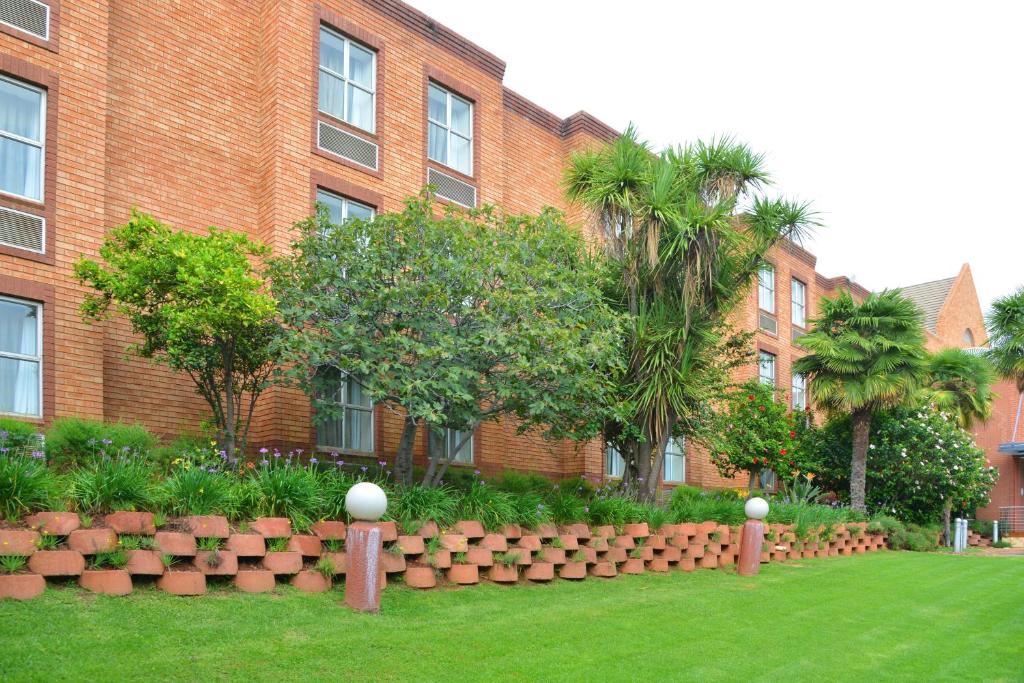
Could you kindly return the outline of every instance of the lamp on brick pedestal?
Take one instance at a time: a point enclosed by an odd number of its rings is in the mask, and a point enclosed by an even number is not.
[[[739,558],[737,562],[737,573],[744,576],[752,576],[759,573],[761,551],[764,541],[764,521],[769,511],[769,505],[765,499],[758,497],[753,497],[746,502],[744,510],[748,518],[742,529]]]
[[[355,520],[346,530],[346,557],[347,563],[345,593],[345,604],[356,610],[366,612],[379,612],[382,583],[380,567],[380,559],[382,551],[382,532],[377,522],[387,509],[387,495],[378,485],[368,482],[356,483],[348,492],[345,501],[346,511]]]

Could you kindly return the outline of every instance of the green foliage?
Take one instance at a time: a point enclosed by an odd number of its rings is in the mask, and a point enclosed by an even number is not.
[[[706,437],[706,442],[712,446],[711,459],[723,476],[732,477],[741,472],[750,472],[751,483],[759,487],[759,472],[772,470],[782,478],[790,471],[807,469],[806,448],[802,433],[806,430],[807,418],[802,414],[795,416],[788,410],[788,402],[781,396],[776,396],[775,388],[756,381],[750,381],[729,394],[714,422],[713,432]]]
[[[908,550],[918,552],[926,552],[938,549],[941,529],[933,526],[924,526],[909,524],[905,528],[897,530],[890,534],[888,540],[891,547],[896,550]]]
[[[333,468],[317,472],[317,484],[320,490],[321,504],[319,516],[324,519],[339,520],[348,518],[345,506],[345,498],[349,490],[358,481],[337,467]]]
[[[13,450],[0,454],[0,515],[7,520],[13,520],[24,514],[49,508],[54,502],[58,486],[57,479],[40,458],[21,454],[21,450]]]
[[[126,550],[152,550],[156,548],[155,538],[148,536],[143,536],[130,534],[119,536],[118,544],[121,549]]]
[[[37,425],[10,418],[0,417],[0,454],[11,454],[28,455],[39,449],[39,429]]]
[[[525,494],[530,493],[544,496],[552,489],[552,481],[540,474],[532,473],[522,473],[507,469],[496,483],[498,489],[515,494]]]
[[[552,492],[548,499],[547,505],[551,520],[560,524],[567,524],[581,521],[587,519],[587,498],[583,498],[583,492],[569,491],[560,488]]]
[[[223,543],[222,539],[215,537],[197,537],[196,540],[198,550],[210,552],[214,552],[220,550],[222,547]]]
[[[592,525],[609,525],[620,527],[625,524],[645,521],[646,507],[629,498],[617,496],[597,497],[589,503],[589,520]]]
[[[175,516],[200,515],[223,515],[234,517],[238,506],[240,492],[235,479],[230,474],[210,471],[201,467],[177,468],[163,483],[163,498],[166,502],[166,510]]]
[[[273,462],[251,469],[242,490],[242,509],[249,517],[288,517],[296,530],[303,530],[318,519],[323,508],[323,498],[315,470],[301,466]]]
[[[988,355],[998,375],[1015,382],[1018,390],[1024,392],[1024,286],[1013,293],[997,299],[993,304],[987,320],[991,347]]]
[[[529,529],[535,529],[539,524],[551,522],[552,518],[552,511],[546,503],[545,497],[539,493],[533,492],[524,492],[517,494],[510,492],[509,496],[514,513],[513,522]]]
[[[969,529],[975,533],[988,538],[992,538],[994,533],[994,526],[993,521],[989,520],[971,519],[969,522]]]
[[[990,547],[999,549],[1010,548],[1014,546],[1008,541],[1002,539],[992,543]]]
[[[934,404],[938,408],[956,415],[961,426],[968,429],[977,421],[985,421],[990,417],[994,398],[992,387],[995,381],[995,372],[988,358],[957,348],[947,348],[930,355],[927,362],[928,379],[923,392],[922,402]]]
[[[23,556],[5,555],[0,555],[0,573],[5,574],[14,574],[23,570],[27,564],[28,558]]]
[[[335,572],[335,566],[333,561],[327,557],[320,557],[316,563],[314,569],[323,576],[328,579],[332,579]]]
[[[56,468],[67,468],[77,465],[90,463],[105,456],[119,456],[126,455],[148,457],[150,452],[158,443],[158,439],[143,426],[138,424],[111,423],[75,417],[56,418],[46,432],[45,447],[49,463]]]
[[[210,436],[180,435],[168,444],[158,446],[152,449],[150,458],[162,472],[171,472],[181,463],[187,461],[194,465],[219,466],[224,463],[219,457],[220,450],[211,447],[211,440]]]
[[[122,569],[127,565],[129,558],[124,549],[117,549],[110,551],[98,552],[92,558],[90,565],[93,570],[106,569]]]
[[[266,540],[266,547],[268,552],[282,552],[287,551],[289,540],[288,538],[273,538]]]
[[[821,489],[812,483],[815,475],[811,474],[797,475],[789,480],[782,478],[782,492],[773,499],[778,502],[797,504],[817,504],[823,496]]]
[[[505,215],[492,208],[469,212],[449,209],[439,218],[429,196],[407,200],[405,210],[333,226],[323,206],[316,216],[296,225],[300,236],[290,257],[274,262],[273,289],[288,327],[283,357],[291,379],[311,395],[318,416],[336,417],[340,408],[329,394],[323,366],[357,377],[373,401],[400,405],[408,415],[410,430],[421,424],[470,430],[482,422],[514,415],[521,430],[541,428],[548,437],[586,439],[598,434],[618,365],[618,320],[601,295],[599,266],[588,256],[584,238],[553,209],[534,217]],[[423,483],[438,484],[444,477],[443,449],[431,447],[432,462]],[[411,442],[399,453],[395,477],[404,485],[411,484]]]
[[[415,523],[419,525],[427,521],[434,521],[443,528],[449,526],[456,522],[459,511],[459,496],[457,491],[446,485],[440,485],[436,487],[429,487],[417,484],[410,487],[403,487],[396,491],[389,500],[389,516],[403,524]]]
[[[513,502],[512,494],[498,490],[478,481],[467,491],[461,495],[458,501],[457,514],[459,519],[479,521],[487,530],[496,531],[509,524],[516,523],[518,512]]]
[[[743,510],[745,500],[730,492],[709,492],[699,491],[695,493],[692,487],[676,487],[667,507],[673,523],[714,521],[721,524],[734,525],[742,524],[747,518]]]
[[[344,548],[344,539],[325,539],[321,541],[322,548],[326,552],[341,552]]]
[[[89,464],[74,470],[68,476],[68,496],[78,510],[91,513],[104,513],[121,510],[152,510],[159,501],[159,490],[153,479],[154,471],[151,465],[140,457],[120,456],[102,457]]]
[[[51,534],[42,533],[39,542],[38,546],[40,550],[55,550],[59,545],[61,540],[59,536]]]
[[[503,552],[494,554],[494,562],[504,566],[508,566],[515,565],[521,558],[521,552],[513,551]]]
[[[264,289],[263,277],[252,265],[270,253],[268,248],[240,234],[211,227],[205,236],[171,228],[134,208],[128,223],[111,231],[98,250],[106,266],[83,257],[74,267],[75,278],[94,289],[81,306],[85,319],[103,319],[113,310],[127,318],[140,341],[129,348],[139,355],[188,374],[210,407],[225,450],[233,457],[237,435],[244,446],[252,407],[265,386],[276,359],[271,346],[278,334],[276,302]]]

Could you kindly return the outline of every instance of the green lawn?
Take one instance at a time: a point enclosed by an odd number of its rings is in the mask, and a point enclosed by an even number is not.
[[[703,571],[508,588],[491,584],[469,589],[419,592],[391,585],[386,591],[381,615],[355,615],[339,605],[340,592],[310,596],[287,589],[279,595],[252,596],[225,591],[199,598],[175,598],[147,588],[126,599],[86,595],[76,589],[52,589],[32,603],[0,602],[0,681],[75,681],[364,680],[602,680],[1024,680],[1024,557],[962,557],[932,554],[882,553],[766,566],[760,576],[749,580],[724,571]]]

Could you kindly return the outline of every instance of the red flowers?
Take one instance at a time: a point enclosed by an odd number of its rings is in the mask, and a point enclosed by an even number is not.
[[[796,432],[794,431],[790,431],[789,433],[789,437],[791,438],[795,438],[796,436]]]
[[[787,453],[787,449],[783,448],[781,448],[780,451],[780,455],[781,455],[785,456]]]
[[[748,394],[747,398],[749,402],[755,400],[755,396],[752,394]]]
[[[758,407],[759,411],[763,411],[762,412],[766,410],[766,407],[763,405],[761,405]]]

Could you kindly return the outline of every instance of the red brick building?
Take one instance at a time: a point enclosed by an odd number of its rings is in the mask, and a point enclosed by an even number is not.
[[[618,133],[583,111],[562,120],[502,85],[505,62],[398,0],[276,0],[155,3],[138,0],[10,0],[0,15],[0,413],[43,423],[67,415],[144,423],[159,434],[193,431],[207,411],[186,379],[123,353],[131,338],[125,321],[85,324],[77,311],[85,292],[71,278],[72,264],[82,255],[94,257],[107,230],[126,221],[133,205],[179,228],[199,231],[212,224],[245,232],[282,252],[290,241],[292,224],[310,214],[318,196],[340,217],[399,209],[403,199],[431,181],[448,201],[469,205],[496,203],[516,212],[536,212],[546,205],[561,207],[582,230],[592,230],[586,216],[566,205],[559,180],[571,152],[612,139]],[[818,300],[842,287],[866,294],[857,284],[815,272],[815,256],[788,242],[773,253],[760,283],[738,315],[738,324],[757,331],[758,370],[800,406],[803,385],[790,372],[797,337],[817,311]],[[304,396],[274,388],[261,400],[252,432],[253,442],[329,449],[380,457],[395,452],[402,420],[387,407],[366,405],[354,388],[339,395],[349,405],[345,420],[316,430]],[[458,457],[487,472],[516,467],[556,477],[602,473],[614,463],[600,443],[577,445],[516,436],[513,424],[485,424]],[[696,449],[682,449],[669,465],[669,478],[703,486],[729,485]]]

